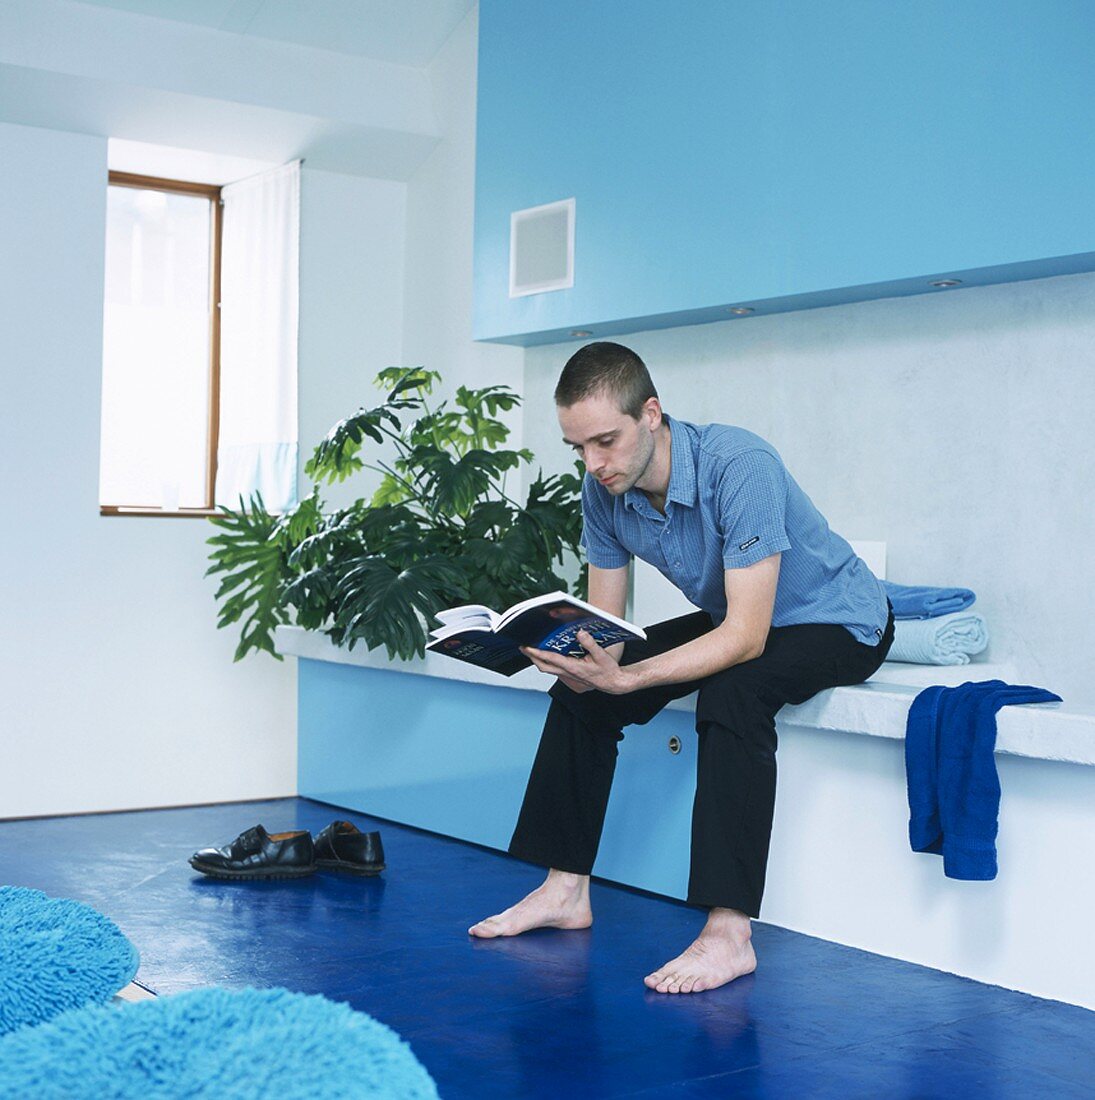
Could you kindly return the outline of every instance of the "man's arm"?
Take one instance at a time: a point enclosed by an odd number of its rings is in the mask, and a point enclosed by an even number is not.
[[[619,618],[625,618],[627,597],[629,566],[616,568],[608,569],[597,567],[591,564],[589,568],[588,586],[589,594],[588,603]]]
[[[781,555],[775,554],[744,568],[725,570],[724,578],[729,613],[723,623],[708,634],[665,653],[628,666],[620,666],[584,632],[579,632],[579,640],[588,653],[586,658],[568,658],[533,649],[523,650],[539,669],[559,676],[570,686],[581,685],[580,690],[598,689],[617,695],[649,687],[697,680],[758,656],[763,652],[772,619]],[[590,601],[595,604],[591,566]],[[608,570],[603,573],[618,573],[626,570]]]

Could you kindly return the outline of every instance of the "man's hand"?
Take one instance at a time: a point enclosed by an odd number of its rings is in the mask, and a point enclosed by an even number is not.
[[[578,630],[577,639],[588,655],[584,658],[567,657],[557,653],[523,646],[521,650],[540,671],[555,675],[569,688],[577,693],[583,693],[590,690],[600,690],[610,694],[624,694],[634,690],[637,685],[626,667],[618,665],[618,655],[621,648],[613,647],[615,654],[601,647],[587,631]]]

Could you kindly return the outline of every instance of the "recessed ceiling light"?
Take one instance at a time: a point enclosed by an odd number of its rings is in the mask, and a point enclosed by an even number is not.
[[[741,316],[749,315],[755,312],[754,308],[741,306],[737,307],[729,307],[729,312],[734,315]]]
[[[578,338],[586,338],[592,336],[594,332],[587,330],[574,330],[569,334],[573,337]]]
[[[938,288],[949,288],[961,285],[962,281],[955,279],[941,279],[930,282],[930,285]]]

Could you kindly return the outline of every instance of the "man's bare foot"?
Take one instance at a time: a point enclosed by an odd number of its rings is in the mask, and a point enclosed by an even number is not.
[[[750,917],[734,909],[711,909],[707,923],[697,939],[681,954],[644,979],[646,987],[664,993],[687,993],[713,989],[754,971],[756,967],[756,958],[751,943]]]
[[[589,877],[551,869],[542,885],[512,907],[471,927],[468,933],[479,938],[491,938],[516,935],[535,928],[547,927],[565,929],[588,928],[592,923],[592,915],[589,899]]]

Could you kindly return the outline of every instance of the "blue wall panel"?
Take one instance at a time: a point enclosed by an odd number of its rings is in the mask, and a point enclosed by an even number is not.
[[[928,291],[931,278],[960,274],[970,284],[1095,268],[1095,64],[1095,6],[1083,0],[967,0],[962,1],[816,0],[691,0],[670,6],[659,0],[554,0],[481,0],[480,21],[475,254],[475,333],[478,338],[530,343],[562,338],[576,325],[614,331],[726,318],[725,306],[746,302],[766,311]],[[573,196],[577,199],[575,287],[511,300],[508,296],[509,215],[515,210]]]
[[[499,849],[506,849],[515,823],[549,700],[538,693],[299,659],[299,792],[304,796]],[[620,749],[617,775],[595,873],[610,880],[681,898],[685,897],[696,750],[691,714],[668,710],[647,726],[630,730]],[[672,735],[680,737],[683,751],[673,756],[666,747]]]

